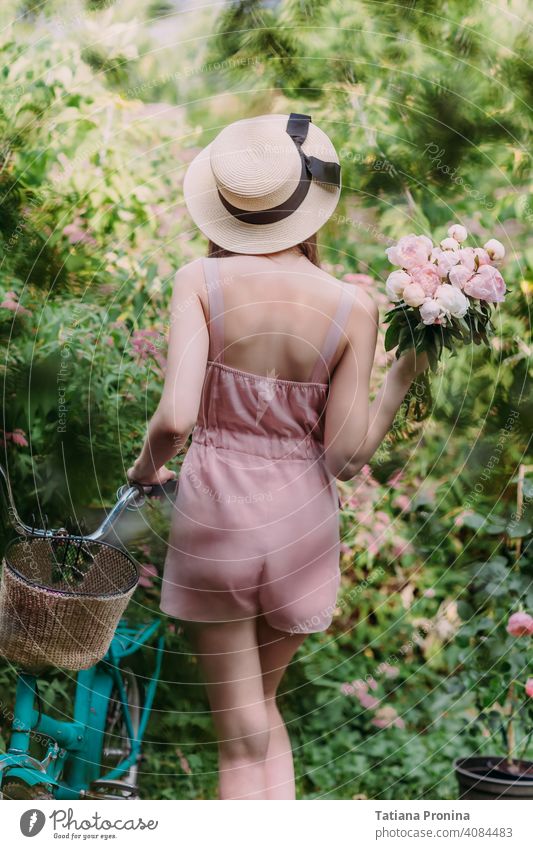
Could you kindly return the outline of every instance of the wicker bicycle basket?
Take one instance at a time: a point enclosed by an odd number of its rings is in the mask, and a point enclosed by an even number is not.
[[[107,543],[62,536],[13,540],[7,545],[0,584],[0,656],[21,667],[33,670],[51,666],[74,670],[87,669],[105,656],[117,625],[138,582],[138,569],[126,553]]]

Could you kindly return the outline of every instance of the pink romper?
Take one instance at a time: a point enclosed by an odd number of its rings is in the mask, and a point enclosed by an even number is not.
[[[352,302],[346,285],[309,382],[289,381],[245,372],[223,364],[223,300],[216,258],[203,259],[209,302],[210,349],[198,418],[181,470],[164,570],[160,607],[163,612],[180,619],[207,622],[234,621],[263,614],[272,627],[291,633],[324,631],[331,622],[340,581],[338,499],[335,480],[328,471],[323,458],[323,430],[330,369]]]

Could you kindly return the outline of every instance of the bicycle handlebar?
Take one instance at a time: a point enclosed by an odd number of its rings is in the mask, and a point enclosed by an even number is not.
[[[146,498],[159,498],[175,494],[178,482],[176,478],[163,485],[143,485],[135,483],[126,484],[117,490],[117,501],[98,528],[91,534],[83,535],[84,539],[95,541],[102,539],[113,527],[116,521],[125,509],[138,509],[143,506]],[[10,519],[15,529],[21,534],[36,537],[47,538],[56,536],[60,529],[52,530],[32,528],[24,523],[21,519],[16,508],[11,487],[7,473],[0,463],[0,477],[3,481]],[[73,534],[68,536],[77,536]]]

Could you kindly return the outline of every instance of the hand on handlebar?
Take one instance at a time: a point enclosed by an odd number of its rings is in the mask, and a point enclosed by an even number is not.
[[[127,470],[127,479],[132,483],[134,483],[144,487],[163,486],[169,482],[176,479],[176,473],[165,466],[160,467],[154,474],[146,476],[142,475],[136,467],[136,463]]]

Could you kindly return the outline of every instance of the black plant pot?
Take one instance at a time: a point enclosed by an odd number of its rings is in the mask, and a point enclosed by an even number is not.
[[[520,799],[529,800],[533,799],[533,762],[527,761],[516,761],[512,767],[508,766],[505,760],[500,757],[467,757],[457,759],[454,764],[459,786],[459,798],[467,800],[498,799]]]

